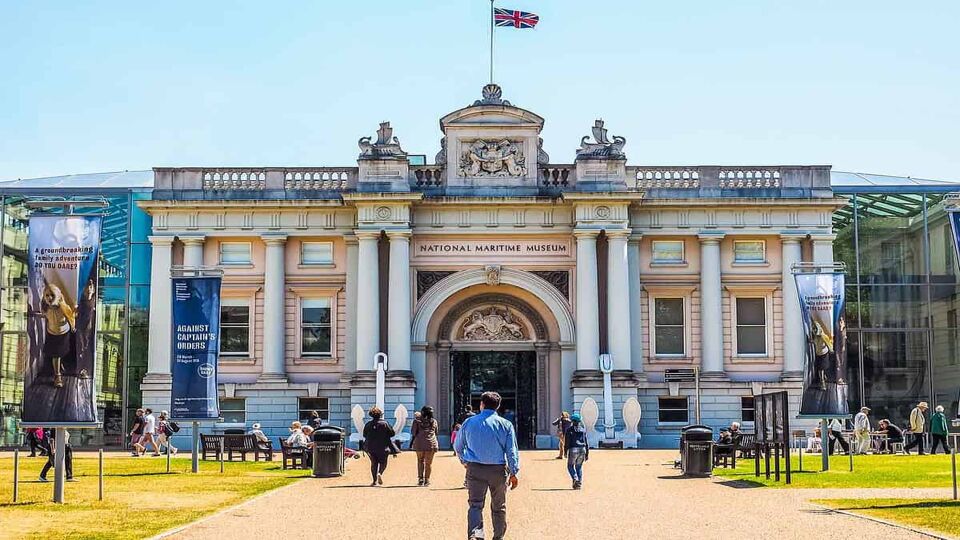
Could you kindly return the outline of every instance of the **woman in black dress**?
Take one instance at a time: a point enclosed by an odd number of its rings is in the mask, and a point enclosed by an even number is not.
[[[395,435],[395,431],[383,418],[383,411],[378,407],[374,406],[368,412],[371,419],[365,426],[363,432],[364,441],[363,445],[371,463],[372,486],[383,485],[382,475],[386,468],[389,455],[395,453],[394,445],[392,439]]]

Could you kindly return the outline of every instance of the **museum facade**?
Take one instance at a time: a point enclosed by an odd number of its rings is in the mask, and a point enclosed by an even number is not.
[[[599,120],[569,165],[553,164],[542,148],[543,118],[503,100],[498,86],[488,85],[479,100],[440,119],[442,143],[433,165],[413,164],[385,122],[375,137],[362,137],[357,166],[314,168],[155,168],[153,199],[138,203],[153,219],[148,372],[142,381],[143,405],[167,410],[170,384],[170,271],[178,266],[223,268],[220,380],[227,427],[233,407],[278,436],[300,411],[318,409],[333,422],[348,426],[353,405],[369,406],[374,400],[374,357],[381,351],[390,357],[386,382],[387,416],[398,403],[410,410],[432,404],[446,433],[466,404],[476,404],[482,390],[498,390],[515,419],[522,447],[553,445],[551,421],[564,410],[578,410],[587,397],[604,404],[600,356],[611,355],[614,418],[622,430],[624,402],[635,397],[643,411],[640,430],[645,446],[673,445],[678,427],[694,421],[698,406],[703,422],[717,425],[741,419],[745,399],[762,390],[786,390],[798,401],[805,341],[791,269],[798,262],[833,262],[833,213],[844,201],[833,197],[828,166],[726,167],[648,167],[627,165],[624,138],[610,135]],[[664,382],[665,369],[699,367],[703,399],[693,404],[692,385]]]
[[[388,421],[397,407],[433,406],[446,433],[461,409],[487,389],[501,392],[525,447],[553,445],[551,421],[563,410],[580,410],[589,397],[605,413],[600,355],[609,354],[614,430],[624,429],[623,410],[632,397],[639,404],[641,447],[675,447],[680,428],[699,419],[717,429],[737,420],[752,432],[754,393],[787,389],[794,413],[799,407],[804,340],[790,268],[797,262],[843,262],[846,267],[850,408],[867,405],[902,426],[919,399],[942,405],[956,418],[960,383],[960,287],[945,204],[956,183],[838,172],[826,166],[644,166],[628,164],[626,140],[609,136],[600,122],[565,164],[554,164],[541,148],[542,117],[505,102],[493,86],[478,101],[441,119],[442,142],[432,165],[422,156],[406,154],[385,124],[375,137],[363,137],[355,167],[169,168],[0,182],[0,448],[18,444],[23,370],[26,360],[26,245],[30,202],[54,198],[106,200],[100,281],[96,398],[103,429],[80,431],[78,446],[123,446],[136,408],[170,409],[170,272],[180,266],[208,266],[223,269],[219,374],[221,419],[204,430],[248,429],[258,421],[270,436],[286,435],[289,422],[315,410],[333,423],[350,428],[352,408],[374,403],[375,353],[389,354],[385,397]],[[693,368],[702,370],[700,400],[694,382],[666,382],[667,370]]]

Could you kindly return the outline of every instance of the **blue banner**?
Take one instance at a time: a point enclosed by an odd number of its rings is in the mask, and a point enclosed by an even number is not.
[[[843,273],[799,273],[795,275],[807,345],[805,353],[805,368],[801,401],[800,416],[839,417],[849,416],[847,370],[845,308],[845,277]]]
[[[174,277],[172,281],[172,359],[171,417],[180,420],[214,420],[219,418],[217,386],[217,362],[219,353],[221,277]]]
[[[68,215],[37,215],[30,217],[28,235],[28,306],[27,333],[29,340],[29,352],[24,371],[24,385],[22,421],[25,425],[88,425],[97,423],[95,379],[96,373],[96,334],[99,262],[102,216]]]

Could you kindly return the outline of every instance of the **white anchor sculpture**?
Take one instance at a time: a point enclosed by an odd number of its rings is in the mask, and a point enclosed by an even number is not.
[[[381,352],[375,355],[374,360],[376,374],[375,391],[375,405],[385,412],[385,375],[388,368],[388,356]],[[403,431],[410,413],[402,403],[395,408],[393,428],[396,434],[395,439],[402,441],[410,441],[410,434]],[[355,404],[351,410],[351,416],[355,430],[350,437],[350,441],[357,442],[363,439],[363,429],[365,425],[366,413],[361,405]]]
[[[625,429],[617,432],[613,411],[612,379],[613,365],[612,357],[608,354],[601,354],[599,360],[599,367],[603,377],[604,420],[602,433],[597,430],[596,424],[599,419],[599,406],[593,398],[587,397],[582,404],[580,413],[587,434],[588,442],[591,446],[596,446],[602,440],[606,443],[622,442],[623,448],[638,448],[640,435],[638,431],[638,427],[642,414],[641,407],[636,397],[630,397],[623,404],[622,413]]]

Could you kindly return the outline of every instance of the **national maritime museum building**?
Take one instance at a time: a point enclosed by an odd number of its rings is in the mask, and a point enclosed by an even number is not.
[[[786,389],[794,414],[799,403],[806,343],[792,270],[797,263],[845,263],[850,407],[871,406],[873,416],[904,424],[912,406],[921,399],[944,407],[956,418],[960,368],[960,285],[945,202],[958,183],[831,171],[831,166],[646,166],[629,163],[627,142],[598,121],[575,153],[555,162],[542,149],[543,117],[503,100],[499,87],[488,85],[479,100],[440,119],[441,142],[434,160],[405,152],[385,122],[374,136],[362,138],[356,164],[341,167],[173,168],[0,182],[0,446],[17,444],[26,347],[27,202],[56,198],[105,198],[98,337],[97,402],[103,429],[82,431],[81,445],[122,445],[136,407],[171,408],[171,269],[182,265],[222,268],[219,386],[222,421],[206,430],[248,429],[257,421],[270,436],[286,435],[288,424],[315,410],[334,424],[350,427],[352,407],[373,404],[375,353],[389,355],[384,392],[388,418],[395,407],[435,406],[443,433],[484,390],[498,390],[516,422],[522,448],[554,445],[552,420],[564,410],[580,410],[586,400],[604,405],[604,379],[599,360],[606,353],[614,420],[622,430],[624,405],[636,399],[641,412],[641,447],[675,446],[681,427],[697,420],[717,428],[737,420],[752,432],[754,394]],[[698,368],[700,399],[693,382],[667,382],[665,372]]]

